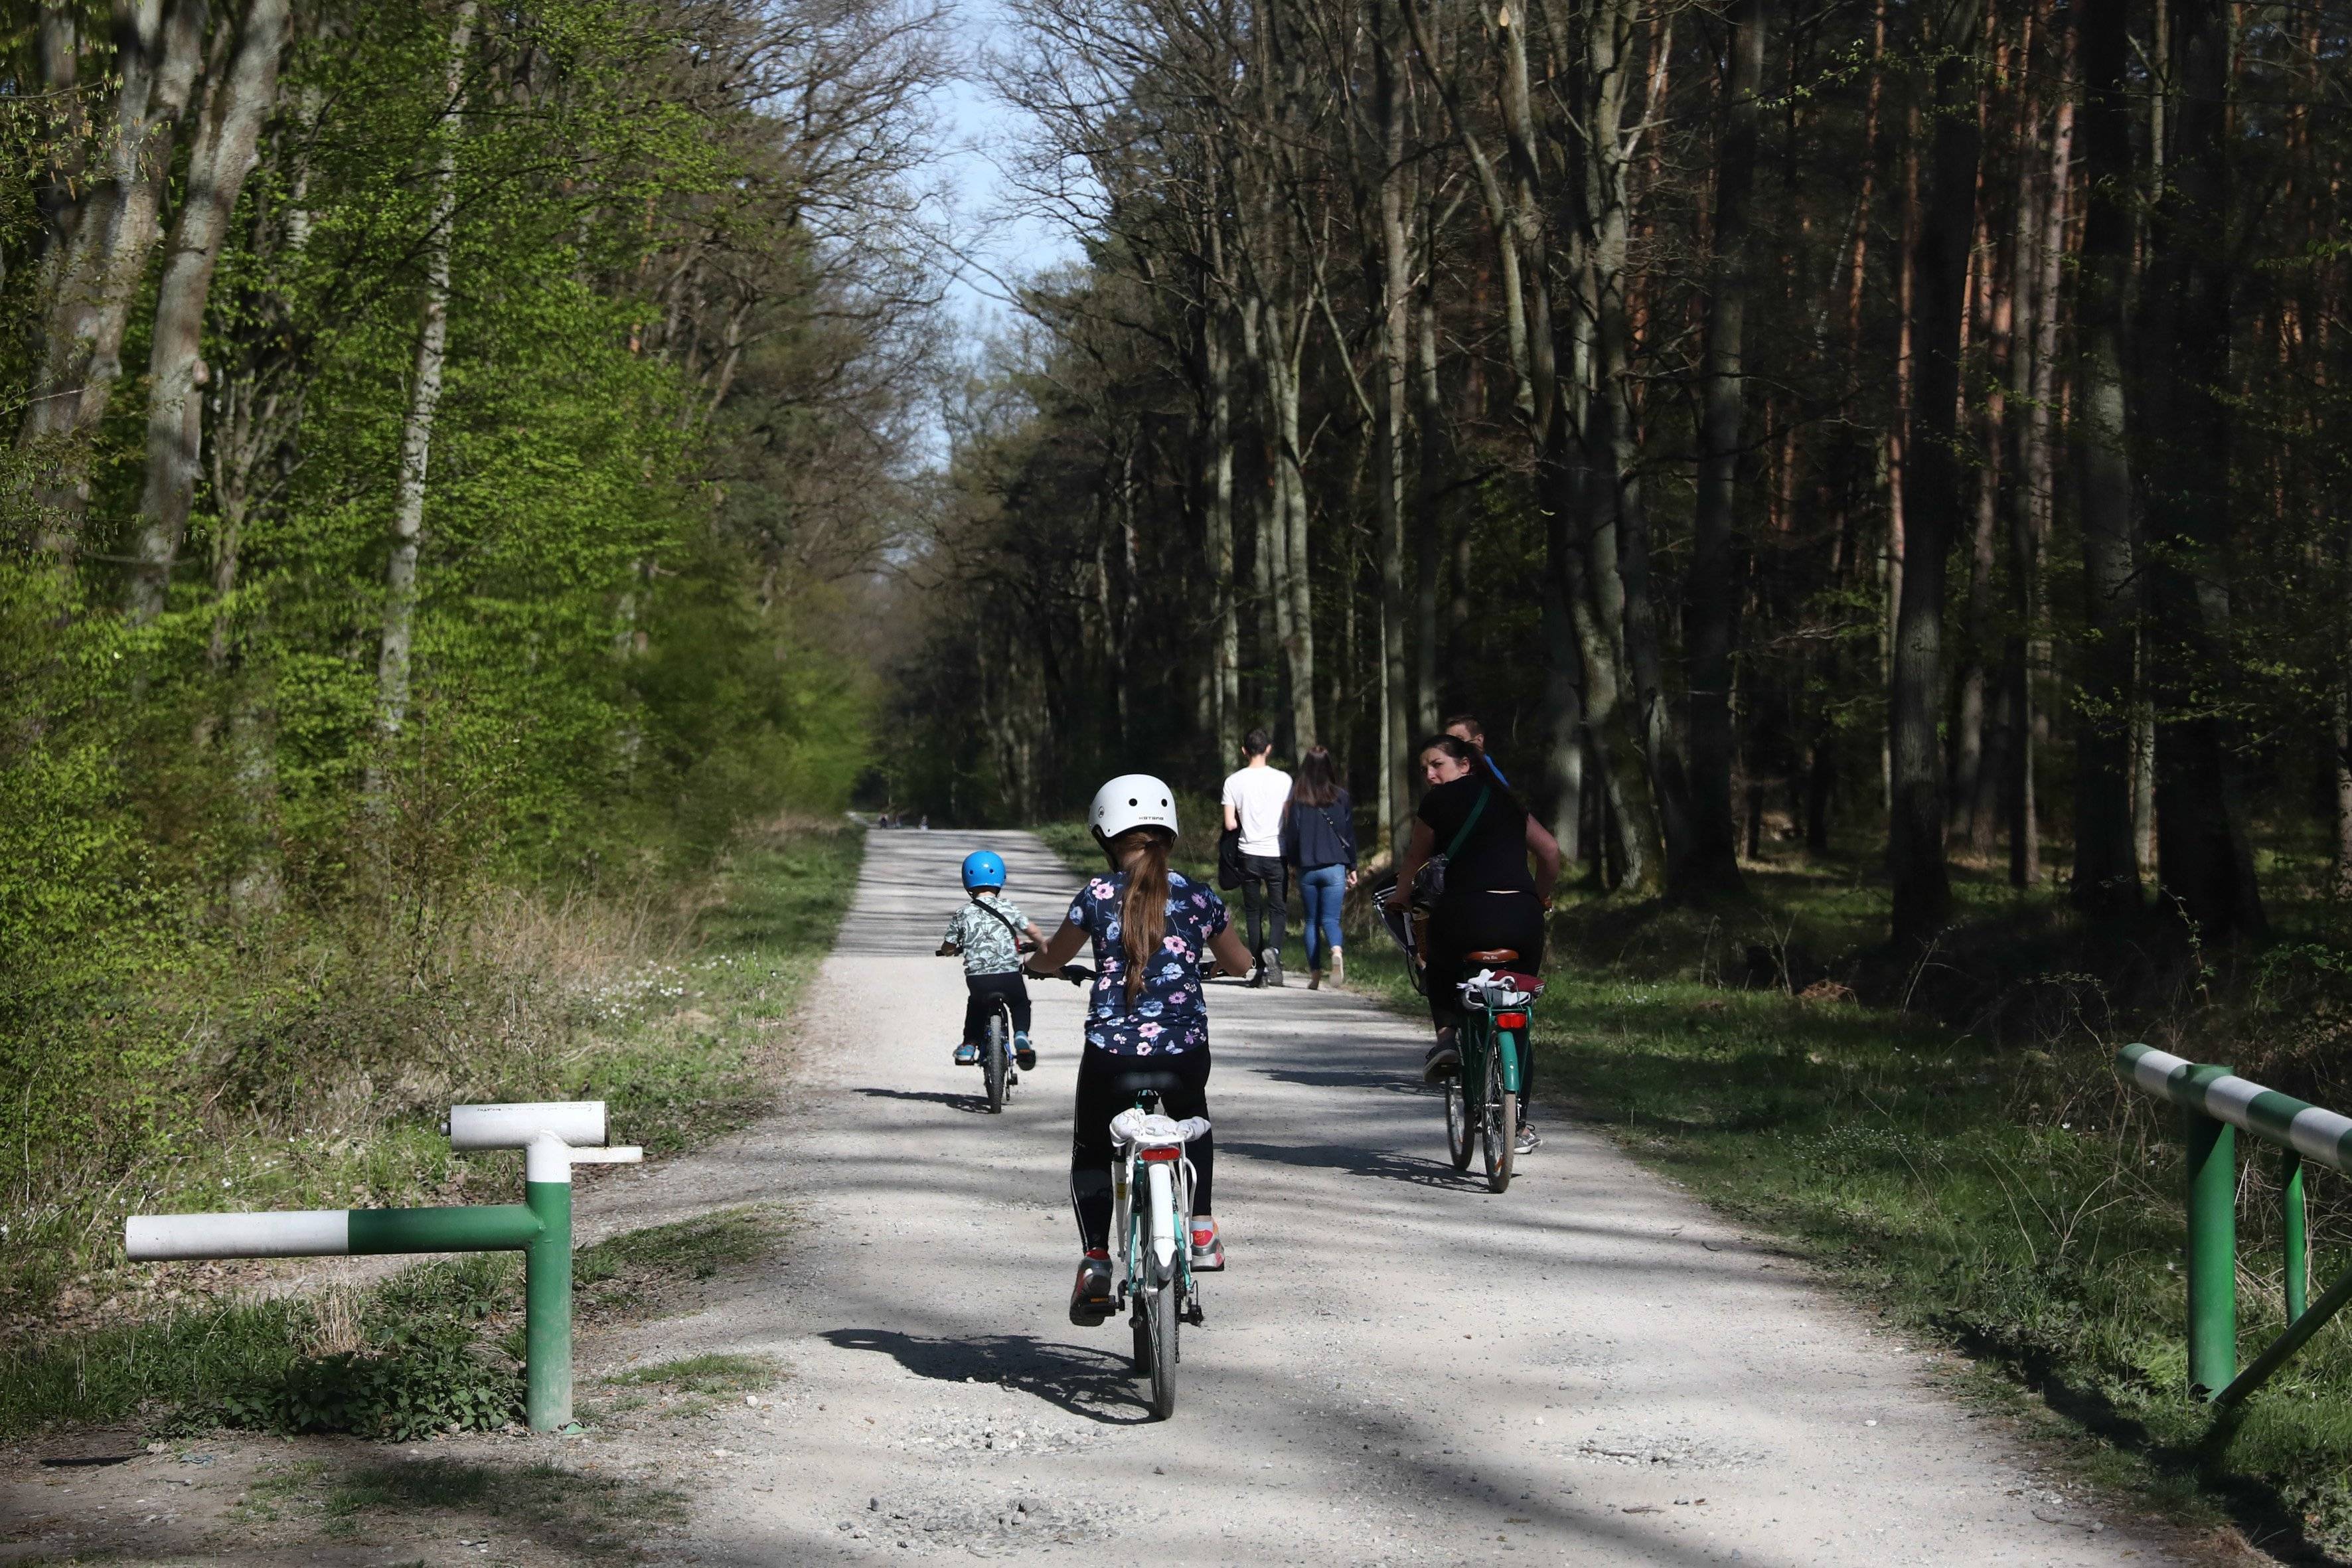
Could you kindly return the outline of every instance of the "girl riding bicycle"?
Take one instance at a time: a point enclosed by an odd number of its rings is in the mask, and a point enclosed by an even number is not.
[[[1088,816],[1093,837],[1105,852],[1111,874],[1092,879],[1074,900],[1064,923],[1027,965],[1031,975],[1057,978],[1082,945],[1091,942],[1096,970],[1076,1086],[1070,1186],[1084,1250],[1069,1307],[1073,1324],[1098,1326],[1112,1311],[1108,1232],[1113,1204],[1111,1120],[1147,1089],[1160,1094],[1162,1113],[1178,1120],[1206,1116],[1205,1085],[1211,1068],[1203,983],[1212,973],[1247,974],[1252,963],[1216,893],[1168,867],[1178,827],[1171,790],[1155,776],[1135,774],[1114,778],[1097,792]],[[1190,1239],[1194,1271],[1220,1270],[1225,1262],[1211,1205],[1214,1142],[1204,1133],[1188,1150],[1197,1174]]]

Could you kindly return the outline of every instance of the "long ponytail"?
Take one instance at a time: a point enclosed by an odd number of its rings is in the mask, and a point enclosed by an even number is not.
[[[1129,963],[1125,994],[1132,1005],[1145,980],[1148,965],[1157,957],[1166,928],[1166,906],[1169,894],[1169,860],[1174,837],[1160,828],[1139,828],[1131,831],[1141,837],[1141,850],[1133,864],[1121,908],[1122,943]]]

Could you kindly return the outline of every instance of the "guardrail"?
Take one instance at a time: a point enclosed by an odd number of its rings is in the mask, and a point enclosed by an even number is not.
[[[2226,1067],[2193,1063],[2139,1043],[2118,1051],[2116,1070],[2141,1091],[2180,1106],[2187,1143],[2189,1379],[2192,1394],[2226,1408],[2260,1387],[2352,1298],[2352,1270],[2329,1288],[2316,1302],[2308,1302],[2308,1239],[2303,1167],[2307,1161],[2338,1171],[2352,1171],[2352,1117],[2317,1107],[2233,1075]],[[2284,1293],[2287,1328],[2241,1373],[2236,1367],[2236,1196],[2235,1131],[2241,1129],[2283,1150],[2282,1185],[2284,1207]]]
[[[136,1215],[125,1220],[125,1249],[131,1260],[429,1253],[516,1250],[525,1253],[526,1417],[532,1430],[553,1430],[572,1419],[572,1168],[574,1164],[637,1163],[643,1155],[637,1147],[605,1147],[608,1129],[604,1101],[453,1106],[443,1130],[457,1152],[520,1149],[525,1152],[525,1200],[522,1204],[417,1208]]]

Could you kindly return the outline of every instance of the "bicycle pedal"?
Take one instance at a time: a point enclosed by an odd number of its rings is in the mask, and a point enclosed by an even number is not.
[[[1196,1299],[1188,1304],[1183,1313],[1183,1321],[1196,1327],[1204,1326],[1204,1318],[1200,1301]]]

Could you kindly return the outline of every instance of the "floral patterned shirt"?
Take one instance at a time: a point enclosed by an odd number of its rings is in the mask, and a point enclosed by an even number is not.
[[[1016,973],[1021,967],[1014,933],[1024,931],[1030,922],[1018,906],[1001,895],[985,900],[973,899],[959,909],[947,928],[946,941],[960,948],[967,975],[990,975]]]
[[[1208,1047],[1208,1021],[1203,999],[1202,969],[1212,962],[1207,952],[1210,940],[1228,928],[1229,917],[1224,902],[1209,889],[1171,870],[1166,912],[1166,933],[1131,1006],[1129,999],[1120,915],[1128,876],[1096,877],[1076,895],[1066,918],[1090,934],[1098,973],[1090,1004],[1086,1034],[1088,1044],[1116,1055],[1139,1057],[1178,1054]]]

